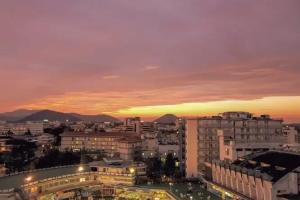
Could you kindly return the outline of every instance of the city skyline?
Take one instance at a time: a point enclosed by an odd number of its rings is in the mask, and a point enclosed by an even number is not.
[[[11,0],[1,2],[0,11],[0,19],[1,29],[6,30],[0,32],[0,89],[4,92],[0,96],[0,113],[22,108],[31,109],[49,109],[64,112],[76,112],[86,114],[96,114],[105,113],[120,117],[139,115],[146,118],[152,118],[168,113],[184,116],[196,116],[213,115],[227,111],[246,111],[257,114],[269,114],[289,122],[300,122],[300,110],[298,106],[300,101],[299,78],[300,66],[300,41],[299,10],[300,4],[299,0],[283,1],[191,1],[187,2],[177,1],[74,1],[63,1],[58,4],[54,1],[39,2],[30,0],[25,2]]]

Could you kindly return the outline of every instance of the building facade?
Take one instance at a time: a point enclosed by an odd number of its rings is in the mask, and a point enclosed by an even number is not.
[[[283,132],[286,137],[286,146],[292,148],[297,149],[295,150],[300,150],[300,127],[298,126],[288,125],[283,127]]]
[[[220,159],[220,149],[219,144],[218,131],[223,130],[225,138],[229,138],[239,143],[280,143],[283,135],[282,130],[282,119],[273,119],[266,115],[255,117],[250,113],[244,112],[226,112],[218,116],[195,118],[186,120],[185,143],[185,160],[186,174],[187,178],[199,177],[205,173],[205,162],[210,162]]]
[[[55,137],[51,134],[45,133],[41,134],[43,135],[37,136],[37,144],[42,145],[50,145],[55,141]]]
[[[111,159],[104,159],[103,161],[95,162],[90,163],[89,166],[91,167],[92,171],[96,171],[98,174],[98,179],[105,185],[123,185],[132,186],[141,181],[146,179],[146,166],[144,163],[140,162],[125,161],[121,160]]]
[[[258,141],[254,142],[246,140],[244,141],[238,141],[231,138],[230,137],[228,138],[224,136],[224,131],[222,130],[218,130],[218,132],[220,159],[222,161],[226,161],[231,162],[238,159],[250,154],[258,152],[261,152],[273,150],[283,150],[284,148],[284,142],[286,138],[286,137],[282,136],[279,138],[282,138],[281,142],[276,141],[278,142],[266,141]]]
[[[266,152],[252,154],[237,160],[232,163],[230,163],[223,161],[216,161],[212,163],[206,163],[210,170],[207,171],[206,178],[209,190],[220,196],[224,199],[239,199],[248,200],[252,199],[257,200],[272,200],[295,199],[299,199],[300,179],[300,155],[296,153],[276,151],[270,151]]]
[[[106,156],[110,157],[119,156],[123,159],[127,160],[133,159],[138,152],[141,147],[141,140],[135,133],[121,132],[112,132],[86,133],[82,133],[74,132],[75,133],[68,132],[70,133],[65,133],[61,135],[61,150],[82,151],[80,150],[93,151],[99,151],[103,152]]]
[[[1,124],[0,129],[0,133],[2,134],[6,134],[9,132],[10,132],[16,135],[22,135],[29,131],[33,135],[41,135],[44,131],[44,126],[43,122],[26,122],[24,123],[7,123]]]

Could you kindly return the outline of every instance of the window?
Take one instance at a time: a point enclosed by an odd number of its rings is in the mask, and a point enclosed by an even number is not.
[[[225,154],[228,156],[230,152],[228,148],[225,149]]]
[[[80,178],[79,182],[85,182],[86,180],[86,178]]]

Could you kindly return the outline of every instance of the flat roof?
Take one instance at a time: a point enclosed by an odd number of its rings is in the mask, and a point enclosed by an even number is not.
[[[104,161],[96,161],[89,163],[89,166],[92,167],[102,167],[119,168],[123,168],[131,166],[135,164],[134,162],[130,161],[122,161],[109,163]]]
[[[275,182],[290,172],[294,170],[299,167],[300,167],[300,154],[298,154],[290,152],[272,151],[268,151],[268,152],[252,154],[248,156],[245,157],[245,159],[239,159],[232,163],[235,167],[236,166],[243,168],[254,170],[267,175],[270,177],[272,182]]]
[[[133,137],[138,135],[134,132],[94,132],[90,133],[78,132],[66,132],[60,135],[63,137]]]

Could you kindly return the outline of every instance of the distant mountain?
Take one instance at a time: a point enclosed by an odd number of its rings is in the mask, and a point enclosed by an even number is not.
[[[30,115],[20,120],[19,121],[19,122],[32,121],[41,121],[45,120],[54,121],[59,121],[64,122],[62,121],[67,121],[67,120],[72,122],[81,121],[81,119],[72,115],[72,114],[65,113],[49,110],[44,110],[37,112]]]
[[[41,121],[45,120],[54,121],[62,121],[60,122],[67,121],[67,120],[73,122],[80,121],[99,122],[119,122],[120,120],[111,116],[103,114],[95,115],[85,115],[74,113],[66,113],[49,110],[40,110],[42,111],[37,111],[29,113],[22,118],[20,116],[16,121],[20,122],[31,121]]]
[[[153,121],[161,124],[174,124],[176,122],[177,118],[178,117],[172,114],[167,114],[165,115],[164,115],[159,118]]]
[[[292,126],[296,128],[296,130],[300,131],[300,123],[292,123],[294,124],[289,124],[287,125]]]
[[[80,119],[83,121],[94,122],[120,122],[120,120],[116,118],[109,115],[102,114],[96,115],[84,115],[75,113],[71,113],[69,114]]]
[[[17,121],[22,119],[37,112],[39,112],[39,110],[33,110],[23,109],[19,109],[11,112],[0,113],[0,121]]]

